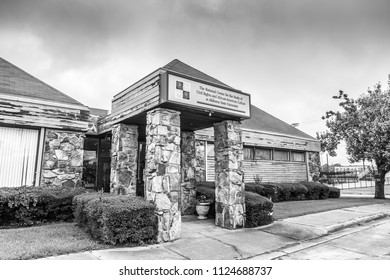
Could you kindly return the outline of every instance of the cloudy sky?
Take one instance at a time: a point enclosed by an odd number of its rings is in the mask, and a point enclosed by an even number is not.
[[[387,76],[390,72],[390,1],[386,0],[293,0],[144,0],[140,1],[102,0],[0,0],[0,56],[88,106],[109,109],[113,95],[160,67],[176,58],[212,76],[233,87],[251,94],[253,104],[289,123],[299,123],[300,129],[314,136],[316,132],[326,130],[321,117],[327,110],[338,108],[331,97],[341,89],[355,98],[378,81],[387,86]],[[330,163],[348,163],[341,152],[339,158],[329,159]]]

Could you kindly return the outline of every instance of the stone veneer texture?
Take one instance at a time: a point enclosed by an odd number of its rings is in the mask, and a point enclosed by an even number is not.
[[[245,185],[243,179],[244,175],[243,168],[243,149],[241,123],[236,121],[222,121],[224,122],[214,124],[215,146],[215,161],[216,183],[216,225],[222,227],[230,229],[240,228],[245,226]]]
[[[195,132],[182,132],[181,137],[181,174],[182,178],[181,191],[181,204],[178,205],[183,215],[191,215],[195,213],[196,201],[195,176],[196,157],[195,146]]]
[[[180,150],[180,144],[181,140],[180,133],[180,113],[176,111],[160,108],[147,112],[146,139],[145,178],[146,194],[146,199],[155,202],[159,225],[158,242],[172,241],[181,237],[181,216],[179,206],[179,200],[181,179],[180,168],[181,161]]]
[[[195,143],[195,153],[196,157],[195,170],[195,176],[196,182],[202,182],[206,181],[206,161],[205,156],[206,158],[205,151],[206,141],[202,140],[196,140]]]
[[[85,134],[80,132],[76,132],[46,129],[45,142],[43,157],[42,168],[43,169],[41,183],[42,186],[50,187],[63,186],[69,187],[82,186],[81,182],[83,167],[83,157],[84,149],[83,151]]]
[[[320,156],[319,152],[308,152],[308,157],[309,175],[311,179],[311,180],[316,181],[319,179],[320,173],[321,164],[320,161]]]
[[[117,124],[112,127],[111,161],[111,175],[110,192],[118,194],[136,194],[137,172],[138,137],[138,126],[122,124]]]

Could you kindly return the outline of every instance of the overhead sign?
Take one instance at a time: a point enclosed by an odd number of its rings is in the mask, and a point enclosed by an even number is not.
[[[237,115],[248,118],[250,117],[250,95],[235,91],[210,85],[205,83],[199,82],[178,76],[172,74],[168,74],[168,101],[171,101],[181,103],[187,106],[191,106],[212,111],[217,111],[232,115]]]

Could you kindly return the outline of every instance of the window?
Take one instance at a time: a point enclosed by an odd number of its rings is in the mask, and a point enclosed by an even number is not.
[[[251,147],[244,147],[243,149],[244,159],[251,160],[249,159],[253,159],[253,148]]]
[[[272,160],[272,150],[270,149],[255,148],[255,150],[254,159],[265,160]]]
[[[292,161],[295,162],[305,162],[305,153],[303,152],[291,152]]]
[[[36,167],[39,130],[6,127],[0,127],[0,187],[11,187],[30,186],[34,185]]]
[[[289,151],[281,150],[275,150],[274,153],[274,160],[277,161],[289,161]]]

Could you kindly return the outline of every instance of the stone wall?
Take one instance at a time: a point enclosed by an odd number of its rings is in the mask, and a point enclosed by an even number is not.
[[[47,128],[45,138],[42,168],[42,174],[41,185],[46,187],[63,186],[70,187],[81,186],[81,184],[83,165],[84,142],[85,134],[80,132],[74,132],[48,129]]]
[[[195,178],[196,155],[195,152],[195,132],[182,132],[181,137],[181,176],[182,180],[181,189],[181,198],[179,206],[183,215],[191,215],[195,213],[196,201]]]
[[[222,227],[230,229],[240,228],[245,226],[245,185],[243,181],[244,174],[243,169],[243,148],[241,126],[241,122],[231,121],[222,121],[224,122],[214,124],[214,129],[215,141],[214,145],[215,149],[216,196],[216,225]]]
[[[309,173],[309,177],[312,181],[316,181],[319,179],[321,168],[320,156],[319,152],[308,152],[308,161]]]
[[[156,205],[159,224],[158,242],[172,241],[181,237],[181,216],[179,208],[181,176],[180,171],[181,158],[180,153],[180,144],[181,140],[180,133],[180,113],[176,111],[160,108],[147,112],[146,139],[146,148],[145,169],[144,173],[145,177],[146,195],[147,200],[154,201]]]
[[[206,154],[205,153],[206,141],[202,140],[196,140],[195,143],[195,161],[196,159],[195,166],[195,178],[196,182],[202,182],[206,181],[206,157],[205,159]]]
[[[138,127],[133,125],[117,124],[112,127],[111,163],[110,192],[118,194],[136,194],[137,172],[138,141]]]

